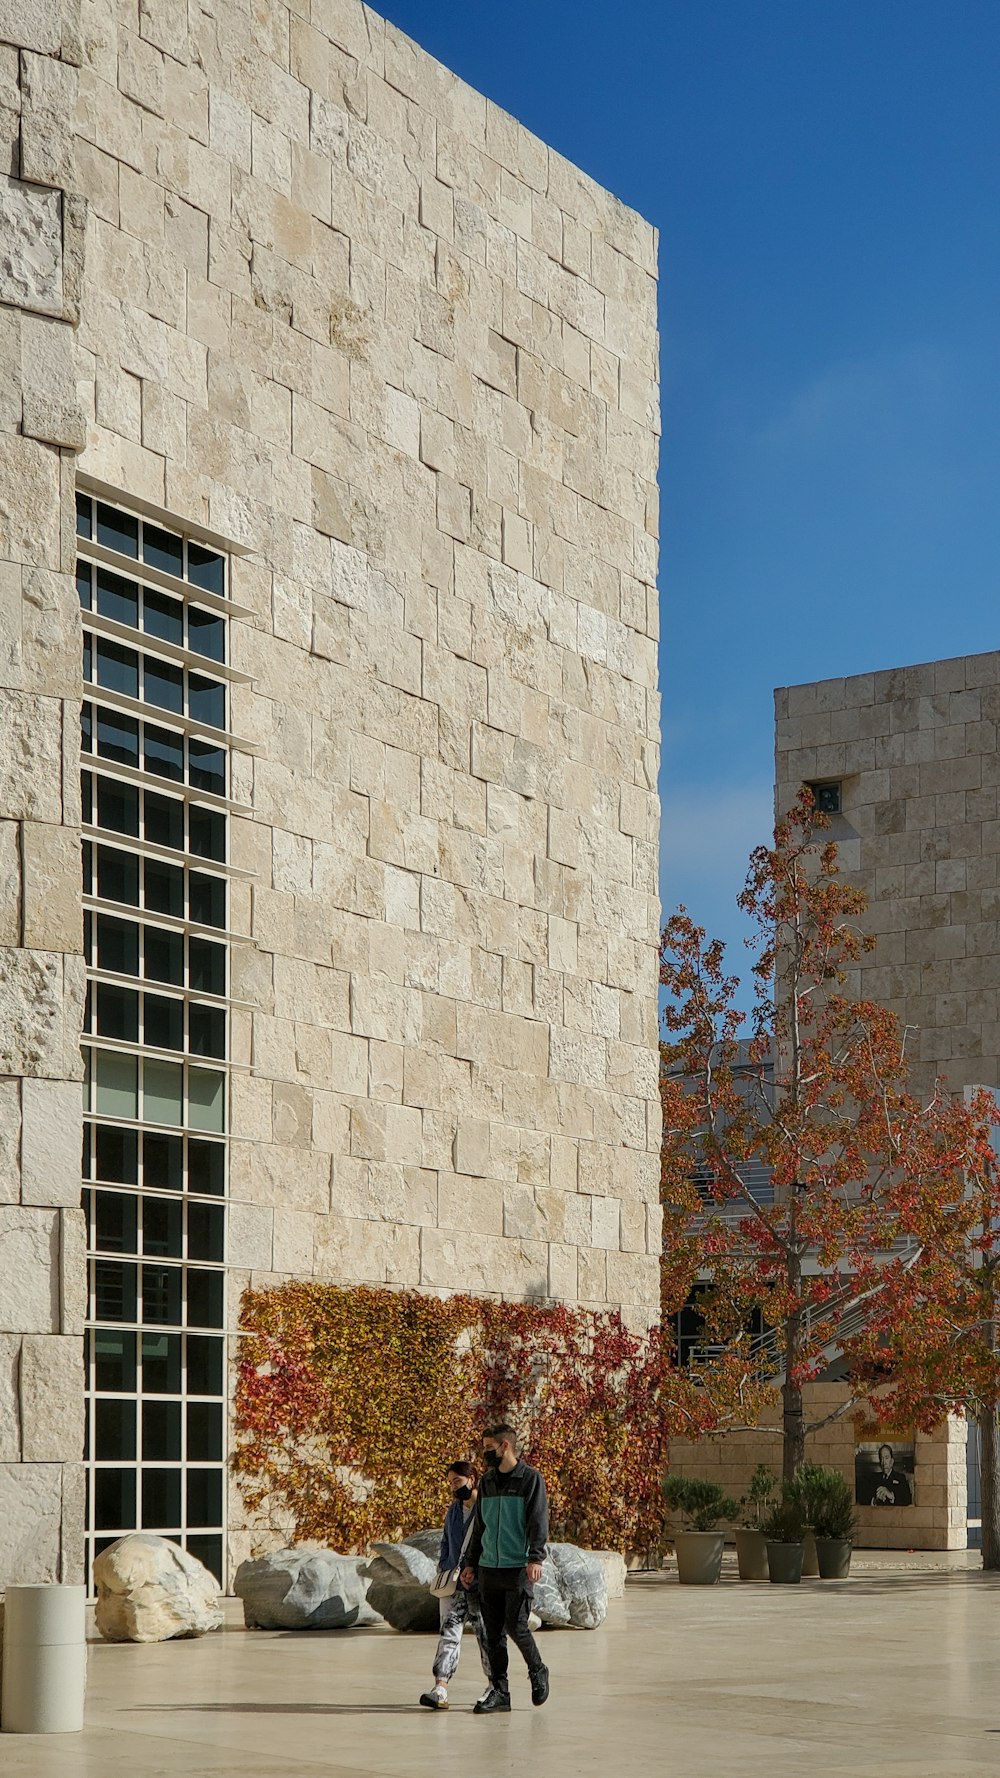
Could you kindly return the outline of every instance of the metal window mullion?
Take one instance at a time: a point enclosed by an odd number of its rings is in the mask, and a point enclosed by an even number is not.
[[[145,654],[207,677],[214,677],[231,685],[249,685],[253,683],[252,675],[182,645],[174,644],[148,631],[142,626],[136,627],[106,616],[96,609],[81,607],[81,616],[85,631],[121,642]]]
[[[163,777],[140,766],[133,766],[109,759],[94,752],[81,752],[81,768],[121,779],[141,789],[148,788],[157,793],[168,794],[185,803],[202,804],[215,812],[253,817],[253,807],[213,792]]]

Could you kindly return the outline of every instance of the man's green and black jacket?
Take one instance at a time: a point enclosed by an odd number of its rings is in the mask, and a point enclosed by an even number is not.
[[[544,1562],[548,1532],[548,1510],[545,1483],[540,1473],[521,1459],[510,1472],[488,1471],[479,1483],[476,1518],[467,1558],[470,1568],[522,1569],[529,1563]]]

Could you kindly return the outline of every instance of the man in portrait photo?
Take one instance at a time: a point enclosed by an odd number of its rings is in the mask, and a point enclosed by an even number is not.
[[[856,1458],[856,1499],[859,1504],[874,1506],[910,1506],[914,1503],[911,1479],[913,1464],[913,1453],[908,1449],[898,1456],[893,1446],[883,1442],[877,1448],[877,1453],[869,1446],[859,1446]],[[905,1463],[909,1457],[909,1474]]]

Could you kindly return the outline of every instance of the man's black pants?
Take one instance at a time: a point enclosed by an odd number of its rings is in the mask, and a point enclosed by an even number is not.
[[[508,1683],[508,1636],[515,1643],[532,1673],[543,1663],[528,1622],[533,1600],[533,1591],[527,1582],[524,1570],[493,1570],[482,1567],[479,1572],[480,1607],[487,1640],[489,1660],[493,1686],[506,1691]]]

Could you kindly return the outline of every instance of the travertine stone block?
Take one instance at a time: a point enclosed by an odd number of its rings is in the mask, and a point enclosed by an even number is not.
[[[63,309],[61,193],[6,177],[0,179],[0,301],[40,314],[62,315]]]
[[[6,1282],[0,1301],[0,1329],[16,1333],[55,1333],[60,1331],[59,1254],[59,1224],[56,1212],[39,1209],[0,1205],[0,1274]]]
[[[82,1460],[84,1439],[83,1386],[84,1378],[82,1342],[78,1336],[66,1335],[34,1336],[28,1334],[22,1344],[19,1382],[23,1461],[56,1464]]]
[[[25,1078],[22,1083],[21,1180],[21,1200],[23,1204],[49,1207],[74,1206],[79,1203],[82,1136],[81,1094],[79,1082]]]
[[[61,1463],[0,1464],[0,1569],[6,1585],[31,1585],[50,1584],[63,1579],[60,1570],[62,1491],[63,1472]]]

